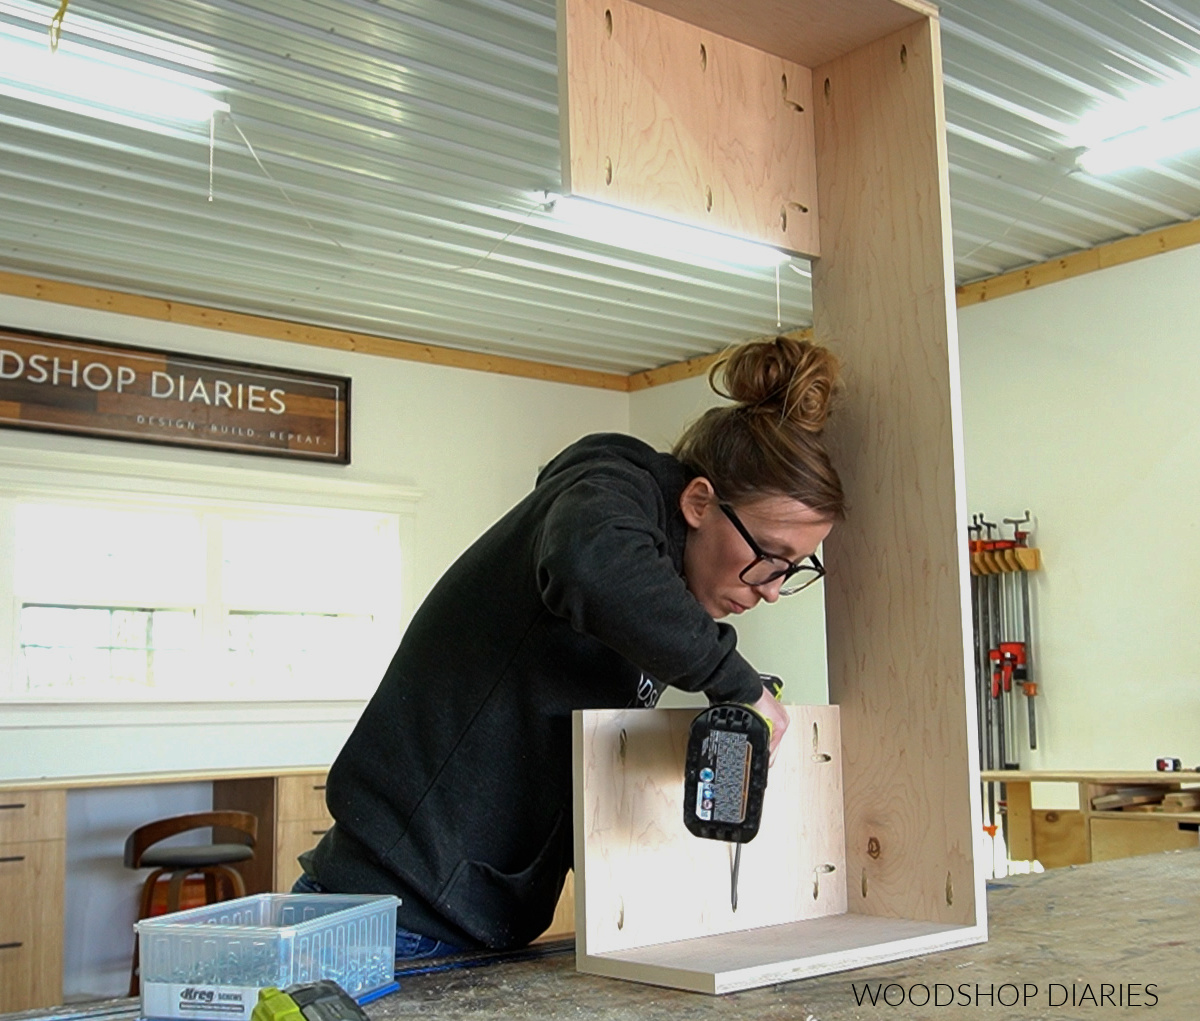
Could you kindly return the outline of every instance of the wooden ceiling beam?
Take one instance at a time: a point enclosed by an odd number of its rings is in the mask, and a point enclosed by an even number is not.
[[[1200,243],[1200,219],[1195,219],[1104,244],[1031,266],[956,287],[957,306],[961,308],[1013,294],[1099,270]]]
[[[367,354],[623,392],[635,392],[706,374],[722,352],[701,356],[628,375],[575,368],[315,326],[155,298],[10,273],[0,272],[0,293],[92,309]],[[1195,219],[956,287],[956,304],[961,308],[1200,243],[1200,219]],[[801,337],[812,335],[809,327],[788,334]]]

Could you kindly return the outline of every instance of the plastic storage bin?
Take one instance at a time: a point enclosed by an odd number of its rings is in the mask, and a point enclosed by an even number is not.
[[[353,997],[361,1000],[393,984],[397,897],[388,895],[260,894],[135,922],[139,943],[142,1015],[147,1018],[181,1018],[249,1021],[260,988],[332,978]]]

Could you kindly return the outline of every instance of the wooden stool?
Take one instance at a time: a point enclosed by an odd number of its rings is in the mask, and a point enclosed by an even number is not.
[[[253,858],[258,826],[257,817],[247,812],[227,810],[186,814],[149,823],[135,829],[127,839],[124,851],[124,866],[134,869],[149,867],[155,868],[143,884],[138,913],[139,920],[149,917],[156,883],[164,874],[170,877],[165,912],[179,911],[181,891],[185,880],[191,875],[203,875],[205,882],[205,904],[246,896],[242,875],[229,865]],[[214,828],[214,843],[200,845],[155,847],[161,841],[181,833],[210,827]],[[129,996],[139,995],[139,942],[135,933]],[[217,843],[218,837],[227,842]]]

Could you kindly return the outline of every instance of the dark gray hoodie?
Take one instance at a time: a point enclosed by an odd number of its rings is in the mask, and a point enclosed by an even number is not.
[[[304,864],[330,891],[396,893],[404,900],[397,918],[401,926],[464,948],[509,948],[526,944],[548,926],[572,859],[571,710],[654,705],[663,684],[706,693],[711,701],[753,702],[763,693],[759,674],[737,653],[734,629],[714,621],[687,590],[682,574],[686,526],[678,502],[689,475],[677,460],[625,435],[589,435],[566,449],[543,470],[533,491],[476,541],[441,578],[414,616],[384,678],[328,775],[327,802],[336,822]]]

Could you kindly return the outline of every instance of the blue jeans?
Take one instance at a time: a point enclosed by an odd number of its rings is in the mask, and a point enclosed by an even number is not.
[[[397,960],[413,960],[440,957],[460,953],[459,948],[439,940],[397,926],[395,941],[395,956]],[[293,885],[291,893],[320,894],[329,892],[308,874],[302,874]]]

